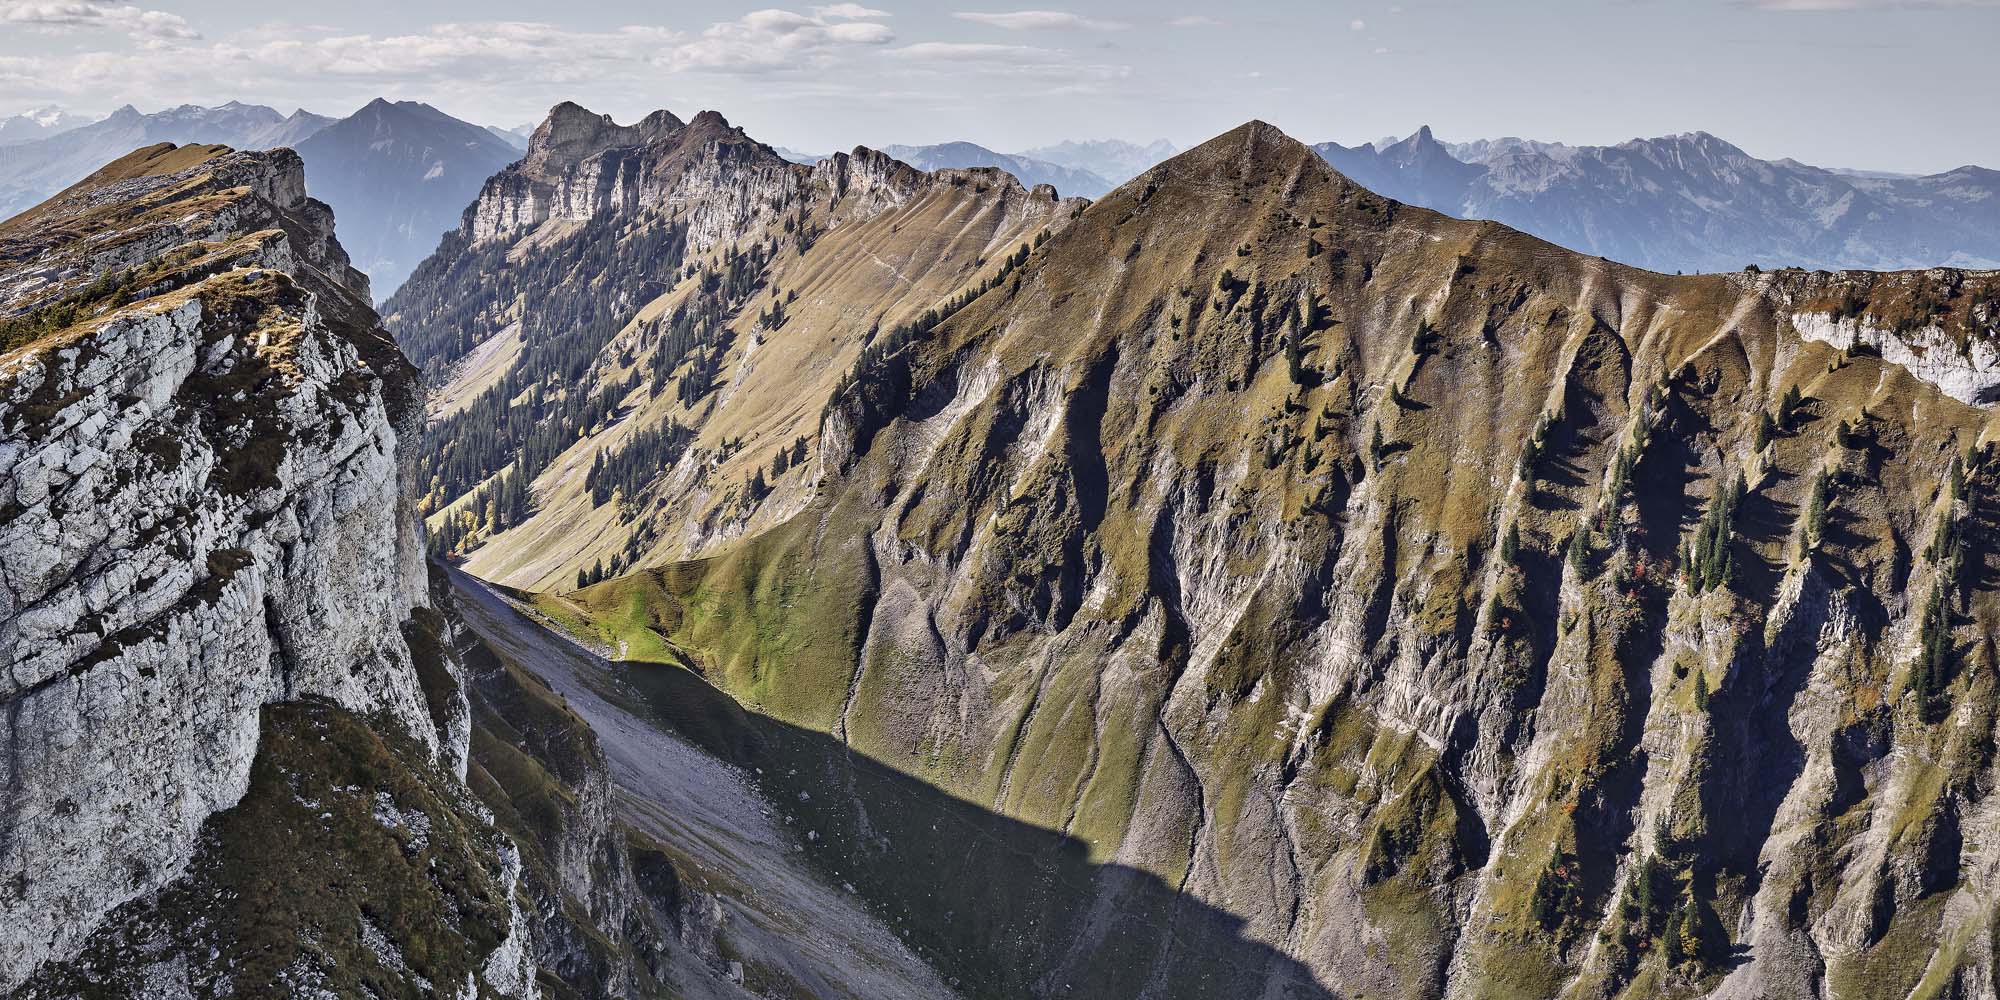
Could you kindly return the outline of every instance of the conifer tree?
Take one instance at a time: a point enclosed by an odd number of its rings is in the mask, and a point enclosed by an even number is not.
[[[1736,478],[1712,496],[1688,553],[1689,573],[1696,593],[1728,585],[1733,575],[1733,544],[1735,515],[1747,486],[1740,471]]]
[[[1952,642],[1948,606],[1942,582],[1933,586],[1919,625],[1920,648],[1917,660],[1911,667],[1910,687],[1915,697],[1920,715],[1927,721],[1935,721],[1941,706],[1943,690],[1948,680]]]
[[[1567,561],[1570,567],[1581,575],[1585,572],[1588,566],[1590,551],[1589,528],[1585,526],[1578,529],[1571,537],[1567,552]]]
[[[1824,536],[1828,510],[1830,483],[1830,473],[1822,468],[1816,476],[1808,500],[1804,534],[1802,540],[1805,546],[1809,547],[1818,543]]]

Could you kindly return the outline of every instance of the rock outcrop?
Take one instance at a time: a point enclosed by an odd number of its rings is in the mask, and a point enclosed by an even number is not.
[[[534,994],[533,978],[505,972],[511,878],[496,853],[505,842],[451,796],[467,762],[468,718],[452,660],[412,652],[428,602],[421,530],[407,487],[423,396],[414,371],[373,317],[365,280],[338,246],[326,207],[307,198],[297,155],[162,145],[129,155],[0,229],[0,649],[5,754],[0,777],[0,988],[75,956],[108,915],[131,902],[141,912],[183,892],[180,879],[222,877],[195,857],[230,841],[220,814],[244,801],[272,749],[272,718],[303,724],[298,702],[336,715],[354,753],[388,740],[398,761],[426,791],[431,826],[449,813],[464,835],[451,841],[458,862],[477,870],[467,891],[499,903],[496,913],[459,915],[482,928],[464,959],[498,955],[485,987],[521,997]]]

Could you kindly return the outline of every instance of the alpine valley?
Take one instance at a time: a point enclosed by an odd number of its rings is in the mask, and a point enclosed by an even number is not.
[[[554,107],[517,157],[496,132],[382,102],[289,148],[145,144],[0,227],[0,989],[19,997],[1361,998],[2000,997],[2000,666],[1992,638],[2000,618],[2000,273],[1955,269],[1660,274],[1384,197],[1329,165],[1342,159],[1255,120],[1146,168],[1092,202],[987,166],[922,169],[870,148],[795,163],[712,111],[619,123],[569,102]],[[392,295],[354,265],[391,232],[316,199],[313,145],[361,151],[418,128],[453,137],[446,174],[485,171],[469,205]],[[341,167],[357,189],[384,189],[439,161],[405,145],[383,177]]]

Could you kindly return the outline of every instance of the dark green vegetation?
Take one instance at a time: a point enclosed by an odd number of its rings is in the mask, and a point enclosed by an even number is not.
[[[462,234],[448,234],[440,252],[426,261],[384,309],[397,323],[400,343],[412,360],[433,380],[473,347],[470,330],[499,311],[511,310],[521,287],[539,292],[522,303],[519,319],[527,352],[500,383],[486,390],[460,411],[427,426],[423,447],[426,502],[465,494],[507,468],[532,480],[580,434],[615,415],[625,392],[591,393],[582,378],[602,348],[661,287],[659,275],[675,273],[685,253],[685,232],[675,226],[638,228],[608,218],[592,221],[544,254],[517,265],[507,261],[505,244],[461,249]],[[408,301],[428,295],[445,302],[422,317],[399,315]],[[492,290],[471,279],[474,274],[498,285]],[[464,302],[474,288],[492,295]]]

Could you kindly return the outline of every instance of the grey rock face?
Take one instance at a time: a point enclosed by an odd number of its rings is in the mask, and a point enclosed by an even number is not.
[[[14,308],[75,304],[89,318],[0,358],[0,704],[0,802],[0,987],[13,987],[43,962],[68,958],[110,910],[169,883],[186,866],[203,822],[243,796],[257,749],[262,705],[314,697],[404,729],[438,764],[463,773],[465,720],[440,728],[401,625],[427,603],[420,530],[404,486],[405,443],[422,411],[412,372],[373,322],[361,280],[334,242],[325,207],[305,200],[298,158],[288,153],[218,155],[178,171],[127,178],[82,192],[56,210],[0,229],[0,287],[15,292]],[[89,275],[115,275],[130,305],[96,303]],[[119,161],[104,176],[145,170],[147,161]],[[521,980],[496,968],[492,982]]]

